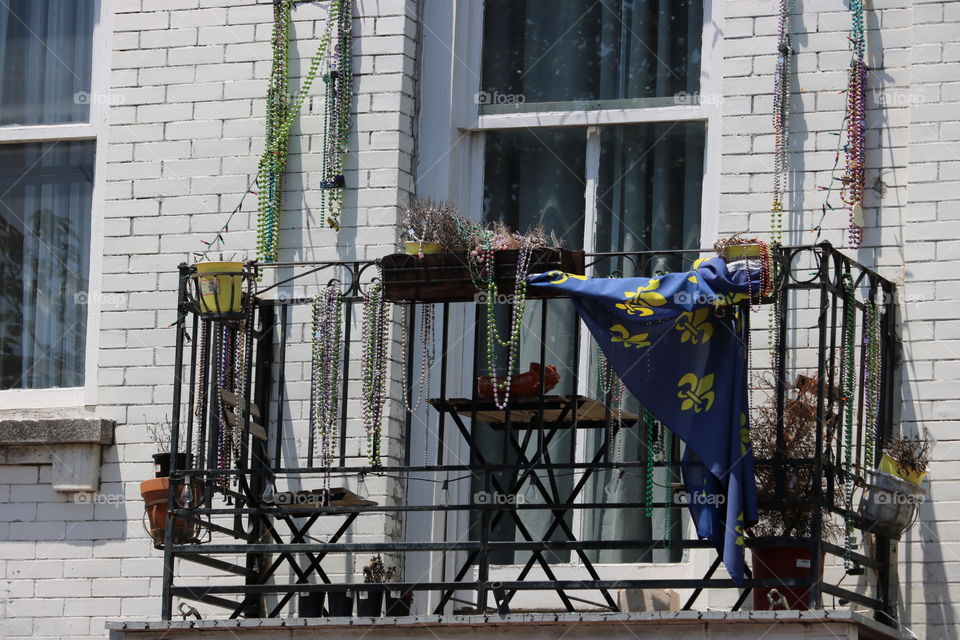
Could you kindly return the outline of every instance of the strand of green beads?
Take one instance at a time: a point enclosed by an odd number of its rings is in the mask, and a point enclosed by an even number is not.
[[[651,413],[645,407],[643,410],[643,424],[646,431],[645,467],[644,486],[645,516],[651,519],[653,514],[654,482],[654,467],[655,433],[656,423]]]
[[[664,441],[665,485],[664,531],[663,536],[663,544],[665,549],[670,549],[672,542],[672,515],[673,491],[672,483],[673,479],[672,436],[666,429],[662,430]]]
[[[853,436],[855,404],[854,344],[855,324],[855,295],[853,281],[848,272],[843,277],[842,281],[844,292],[844,309],[842,347],[842,366],[841,375],[844,410],[844,486],[845,532],[844,565],[847,570],[852,569],[854,565],[851,556],[854,542],[853,535],[853,520],[852,505],[854,482]]]

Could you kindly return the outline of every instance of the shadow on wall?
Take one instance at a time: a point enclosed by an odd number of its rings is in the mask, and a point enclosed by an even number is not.
[[[935,483],[928,482],[926,486],[928,493],[924,502],[920,504],[918,524],[910,533],[910,537],[904,540],[906,573],[901,580],[907,591],[904,601],[903,621],[909,626],[909,615],[911,600],[909,585],[914,584],[918,576],[923,586],[924,621],[926,625],[926,633],[922,636],[930,640],[958,640],[959,636],[956,604],[951,601],[949,594],[950,579],[947,575],[945,563],[953,559],[953,552],[945,548],[941,540],[937,518],[934,507],[936,499]],[[922,551],[922,562],[917,563],[911,562],[911,539],[915,536],[914,531],[918,532]],[[919,566],[921,575],[914,575]]]

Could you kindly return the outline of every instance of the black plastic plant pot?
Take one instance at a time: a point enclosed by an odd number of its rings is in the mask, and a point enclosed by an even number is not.
[[[298,605],[299,616],[306,618],[320,617],[324,615],[323,608],[325,594],[322,592],[310,592],[299,595],[299,607]]]
[[[374,591],[362,593],[357,602],[357,615],[360,617],[378,617],[382,615],[383,607],[383,591]]]
[[[341,591],[332,591],[328,592],[328,615],[332,617],[350,617],[353,613],[353,597],[345,590]]]
[[[155,477],[159,478],[164,477],[169,477],[170,471],[170,453],[157,453],[152,456],[155,464]],[[177,453],[176,464],[178,470],[185,470],[192,466],[192,454],[182,453]]]
[[[410,614],[411,603],[408,595],[396,597],[389,593],[386,596],[386,615],[394,617],[409,616]]]

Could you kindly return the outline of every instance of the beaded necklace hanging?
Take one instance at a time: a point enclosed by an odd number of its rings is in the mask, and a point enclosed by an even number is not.
[[[672,438],[672,434],[667,429],[663,429],[662,432],[664,452],[663,456],[666,470],[664,522],[663,545],[665,549],[670,549],[672,544],[672,505],[674,496],[672,483],[673,479],[673,473],[672,469],[673,457],[672,451],[673,447]]]
[[[607,418],[607,442],[608,446],[607,459],[611,462],[622,462],[622,405],[624,394],[624,386],[622,381],[610,365],[598,344],[596,350],[596,356],[598,363],[598,388],[604,401],[610,403],[612,409]]]
[[[415,401],[411,403],[410,392],[411,383],[408,378],[407,367],[403,366],[402,375],[402,395],[404,406],[409,413],[414,413],[418,411],[424,400],[429,398],[431,381],[431,370],[435,360],[435,337],[434,308],[433,304],[420,304],[421,318],[419,338],[422,349],[422,354],[418,385],[418,391]],[[404,329],[401,333],[401,351],[407,358],[407,333]],[[409,309],[409,305],[403,305],[402,327],[407,327]]]
[[[231,389],[233,376],[232,358],[234,354],[234,343],[232,333],[233,329],[228,323],[224,323],[219,327],[218,336],[218,343],[215,372],[217,381],[218,389]],[[218,426],[217,431],[217,469],[226,470],[231,468],[233,447],[233,431],[227,416],[228,406],[217,392],[216,401]],[[226,487],[229,483],[229,475],[221,474],[218,478],[218,484],[222,487]]]
[[[842,179],[841,198],[849,207],[849,223],[847,235],[847,243],[849,248],[859,248],[862,238],[862,229],[864,225],[863,204],[865,185],[866,90],[867,71],[864,59],[865,42],[864,31],[863,0],[851,0],[850,5],[852,21],[850,39],[853,56],[850,63],[846,113],[847,133],[845,146],[846,170]]]
[[[853,543],[853,517],[852,508],[854,481],[853,441],[855,402],[855,343],[854,339],[855,327],[855,293],[852,277],[848,273],[843,276],[842,282],[844,293],[844,311],[842,335],[842,351],[840,376],[844,414],[844,460],[843,464],[845,523],[845,550],[844,565],[847,570],[854,567],[851,557]]]
[[[350,87],[352,81],[350,39],[352,9],[350,0],[331,0],[325,28],[302,85],[292,105],[288,105],[289,37],[293,0],[280,0],[274,4],[273,58],[266,105],[265,149],[258,165],[258,222],[257,255],[262,262],[276,262],[279,254],[280,217],[282,200],[282,178],[286,165],[289,134],[321,66],[329,53],[333,30],[337,28],[337,37],[329,67],[326,106],[335,105],[334,113],[325,113],[324,180],[332,179],[339,185],[328,203],[336,209],[328,209],[328,224],[336,229],[342,202],[342,161],[347,142],[347,131],[349,123]],[[334,135],[328,137],[327,130],[335,131]],[[338,167],[341,174],[334,174]],[[336,153],[328,154],[332,148]]]
[[[337,12],[335,44],[328,68],[323,78],[326,84],[324,120],[323,163],[321,189],[321,206],[327,214],[326,223],[331,228],[339,231],[345,185],[344,160],[349,140],[349,123],[352,83],[351,26],[352,12],[349,0],[342,0]]]
[[[324,490],[330,491],[330,471],[335,455],[337,436],[338,395],[342,337],[342,315],[343,297],[338,285],[330,285],[314,298],[312,308],[313,313],[312,340],[311,413],[320,451],[319,456],[320,465],[326,469],[324,476]]]
[[[881,342],[880,315],[877,305],[872,296],[866,302],[865,309],[863,347],[866,356],[865,361],[864,391],[865,395],[865,469],[873,469],[875,460],[875,445],[879,413],[881,370],[880,347]]]
[[[773,201],[771,212],[771,242],[775,245],[782,244],[783,220],[783,191],[786,185],[786,178],[788,166],[789,118],[789,79],[791,58],[793,51],[788,29],[788,18],[789,12],[787,0],[780,0],[779,15],[777,59],[774,80],[773,111],[774,143],[774,168]]]
[[[370,285],[363,297],[362,328],[362,351],[361,374],[363,388],[362,405],[363,422],[366,435],[369,462],[372,467],[381,467],[381,421],[386,389],[387,365],[386,343],[387,339],[387,321],[390,303],[384,299],[382,283],[378,281]]]
[[[643,408],[642,416],[646,437],[645,458],[644,491],[645,515],[648,519],[653,517],[654,485],[654,465],[658,450],[658,422],[647,409]]]
[[[525,237],[520,237],[514,284],[514,293],[509,334],[506,341],[501,338],[496,322],[496,311],[495,304],[499,296],[494,268],[495,254],[492,245],[493,232],[486,230],[481,231],[482,245],[470,252],[468,262],[474,284],[478,290],[485,291],[487,298],[485,319],[487,368],[492,381],[493,392],[492,396],[495,406],[502,411],[509,405],[514,364],[519,346],[526,301],[527,286],[526,277],[528,273],[534,248],[532,243]],[[501,382],[497,374],[497,360],[495,352],[497,345],[508,349],[506,374]]]

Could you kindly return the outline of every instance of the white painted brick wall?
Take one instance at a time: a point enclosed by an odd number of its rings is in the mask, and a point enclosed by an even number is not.
[[[159,613],[160,561],[141,531],[138,483],[151,473],[148,427],[169,416],[176,267],[216,231],[241,198],[262,148],[265,83],[269,73],[271,7],[267,0],[113,0],[112,90],[124,99],[110,114],[102,290],[121,294],[119,305],[101,313],[99,414],[118,420],[117,445],[104,451],[101,494],[118,500],[88,505],[71,504],[50,488],[50,466],[0,466],[0,637],[104,637],[104,619],[154,617]],[[960,4],[940,1],[874,0],[867,22],[870,89],[868,186],[882,180],[886,192],[868,190],[865,244],[855,257],[895,281],[901,289],[904,347],[902,419],[907,430],[926,426],[938,440],[927,502],[900,547],[902,619],[921,638],[953,637],[960,615],[960,478],[957,474],[960,364],[960,242],[956,240],[960,213],[960,125],[955,121],[960,97]],[[393,225],[412,188],[415,4],[414,0],[358,0],[355,34],[362,43],[354,60],[357,114],[346,169],[348,190],[341,234],[325,229],[319,207],[322,101],[308,100],[291,145],[280,260],[361,259],[382,256],[393,241]],[[764,0],[723,0],[723,150],[719,230],[766,232],[772,181],[771,109],[776,25],[775,4]],[[791,2],[795,57],[788,236],[790,243],[810,243],[833,161],[843,110],[849,15],[837,0]],[[322,31],[326,4],[298,4],[294,16],[293,67],[305,68]],[[256,200],[250,196],[226,235],[225,254],[253,245]],[[824,237],[841,246],[847,218],[838,211],[826,218]],[[305,385],[288,376],[292,418],[304,416]],[[396,524],[369,518],[357,535],[374,539]],[[306,353],[291,344],[291,370],[305,374]],[[360,453],[361,442],[352,437],[348,449]],[[355,391],[348,404],[352,415],[358,411]],[[370,482],[371,492],[396,491]],[[183,568],[202,579],[205,568]]]
[[[928,486],[929,500],[920,508],[920,520],[900,544],[901,618],[921,638],[954,638],[960,619],[960,537],[956,461],[960,458],[957,431],[960,334],[953,319],[960,311],[955,263],[958,227],[955,201],[960,199],[955,167],[960,155],[956,145],[958,102],[956,59],[960,37],[960,13],[955,3],[912,0],[880,0],[867,4],[867,57],[870,67],[868,105],[867,223],[863,247],[852,256],[895,282],[900,289],[904,345],[902,421],[907,432],[926,427],[938,441]],[[772,178],[770,99],[772,93],[776,27],[773,4],[754,0],[724,1],[724,56],[737,56],[735,65],[724,64],[724,112],[739,116],[724,120],[722,191],[738,197],[721,200],[720,231],[767,231]],[[791,27],[796,48],[790,144],[791,162],[788,241],[799,245],[811,242],[825,196],[817,187],[827,185],[843,113],[844,70],[849,63],[847,36],[851,19],[843,3],[810,1],[792,4]],[[840,247],[844,244],[845,212],[837,211],[827,216],[823,237]],[[886,188],[884,195],[870,188],[880,180]]]

